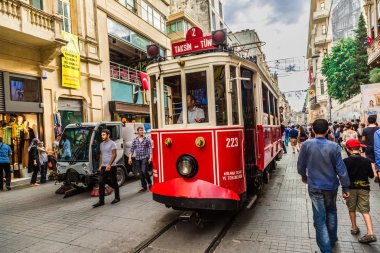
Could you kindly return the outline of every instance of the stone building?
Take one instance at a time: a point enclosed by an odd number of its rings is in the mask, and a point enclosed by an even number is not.
[[[170,14],[175,14],[181,12],[183,12],[193,19],[195,24],[199,25],[205,35],[211,35],[212,31],[221,29],[225,28],[223,6],[224,0],[170,0]]]
[[[140,73],[144,71],[147,62],[146,45],[153,43],[160,45],[161,56],[170,55],[170,41],[166,35],[166,20],[169,13],[169,0],[164,0],[29,0],[0,0],[0,117],[3,139],[10,144],[14,152],[12,162],[16,171],[27,165],[27,153],[25,149],[33,136],[44,139],[49,150],[55,134],[60,134],[64,126],[68,124],[94,121],[117,120],[121,117],[144,122],[149,120],[149,110],[144,97],[144,93],[141,89]],[[68,54],[62,52],[63,48],[67,50]]]

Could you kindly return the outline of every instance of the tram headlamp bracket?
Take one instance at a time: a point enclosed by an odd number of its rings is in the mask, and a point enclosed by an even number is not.
[[[186,154],[179,157],[176,164],[177,170],[180,175],[185,178],[191,178],[195,176],[197,174],[198,170],[198,164],[196,160],[193,156]]]

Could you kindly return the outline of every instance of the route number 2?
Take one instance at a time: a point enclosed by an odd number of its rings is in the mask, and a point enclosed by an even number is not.
[[[226,138],[226,147],[229,148],[233,148],[238,147],[238,138]]]

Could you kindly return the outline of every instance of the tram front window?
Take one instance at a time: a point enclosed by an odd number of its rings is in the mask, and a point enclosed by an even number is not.
[[[187,106],[187,122],[190,124],[197,123],[201,123],[208,122],[207,112],[208,112],[207,86],[207,75],[205,70],[200,72],[188,73],[186,75],[186,90],[187,98],[186,96]],[[183,112],[181,112],[177,123],[183,123]]]
[[[228,125],[227,124],[227,118],[226,91],[225,70],[225,66],[223,65],[221,66],[214,66],[214,86],[215,92],[216,118],[216,122],[218,126]]]
[[[175,124],[178,122],[182,109],[182,103],[181,82],[181,78],[180,74],[175,76],[165,77],[163,78],[164,86],[164,102],[165,120],[165,124],[168,125]]]

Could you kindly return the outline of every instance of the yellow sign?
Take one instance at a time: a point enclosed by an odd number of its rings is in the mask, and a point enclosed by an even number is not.
[[[310,89],[309,92],[309,97],[312,98],[315,96],[315,91],[312,89]]]
[[[78,37],[75,35],[62,31],[62,35],[63,39],[68,41],[67,45],[61,49],[63,55],[62,60],[62,87],[77,89],[80,89],[81,85],[80,62],[80,54],[79,50]]]

